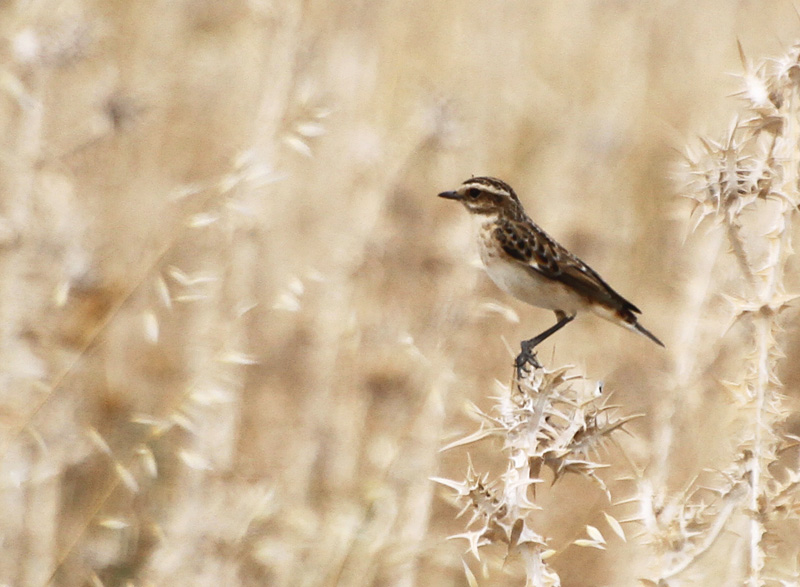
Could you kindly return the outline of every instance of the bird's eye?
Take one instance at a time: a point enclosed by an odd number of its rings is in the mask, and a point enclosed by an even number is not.
[[[466,195],[471,198],[477,198],[480,194],[480,190],[477,188],[471,188],[467,190]]]

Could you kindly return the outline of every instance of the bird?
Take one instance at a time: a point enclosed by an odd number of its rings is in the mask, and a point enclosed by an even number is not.
[[[644,336],[660,346],[665,346],[656,336],[639,323],[637,315],[642,312],[616,291],[592,268],[553,239],[529,217],[517,195],[510,185],[494,177],[472,177],[462,183],[457,190],[440,192],[438,197],[461,202],[477,225],[477,235],[481,260],[489,277],[502,290],[516,298],[533,306],[554,311],[557,323],[535,337],[521,342],[521,351],[514,363],[520,375],[529,365],[535,368],[541,368],[534,352],[535,347],[569,323],[580,313],[589,312]]]

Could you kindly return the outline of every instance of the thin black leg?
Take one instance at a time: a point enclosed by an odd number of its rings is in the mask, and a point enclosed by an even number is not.
[[[519,378],[523,375],[526,365],[530,365],[535,368],[540,368],[541,366],[536,357],[534,352],[534,348],[574,319],[575,315],[567,315],[562,312],[556,312],[558,322],[554,325],[538,335],[530,339],[521,342],[521,353],[515,358],[515,364]]]

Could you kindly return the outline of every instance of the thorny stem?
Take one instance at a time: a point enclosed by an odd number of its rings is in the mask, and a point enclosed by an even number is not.
[[[547,571],[546,566],[542,558],[542,553],[541,548],[531,545],[526,545],[520,549],[524,561],[526,570],[526,587],[536,587],[547,584],[547,579],[546,575]],[[561,585],[558,581],[555,585]]]
[[[497,479],[489,480],[489,476],[476,474],[471,464],[465,480],[434,479],[440,483],[458,492],[457,500],[464,506],[462,512],[473,511],[472,519],[467,524],[467,532],[456,536],[468,540],[472,552],[477,558],[479,548],[490,543],[503,543],[507,549],[507,556],[517,556],[523,561],[526,575],[526,585],[533,587],[559,587],[561,582],[556,572],[549,566],[543,554],[550,549],[548,539],[538,534],[531,525],[531,513],[538,508],[532,485],[541,482],[540,473],[543,468],[552,470],[554,484],[568,473],[578,474],[598,484],[608,494],[607,489],[596,473],[603,465],[593,461],[592,456],[608,442],[611,435],[633,417],[616,416],[614,407],[607,405],[598,392],[598,385],[570,373],[570,367],[549,370],[539,366],[521,377],[515,372],[510,384],[497,399],[494,409],[487,413],[474,408],[483,421],[479,431],[450,444],[445,449],[454,448],[492,437],[502,440],[504,454],[507,460],[505,472]]]
[[[776,225],[770,228],[781,231],[779,237],[768,243],[765,283],[761,295],[761,309],[754,319],[756,354],[754,365],[757,370],[754,393],[755,409],[753,425],[753,448],[748,466],[750,474],[749,569],[748,586],[756,587],[764,582],[761,573],[765,563],[765,553],[762,545],[763,537],[766,532],[760,505],[765,499],[765,473],[764,466],[771,453],[769,446],[775,441],[770,432],[774,420],[769,413],[772,390],[770,384],[774,371],[771,359],[771,349],[776,313],[770,305],[783,290],[783,271],[787,258],[791,253],[791,232],[790,225],[793,208],[784,196],[779,198],[780,209],[774,216]],[[797,150],[798,122],[795,115],[785,116],[786,128],[781,141],[774,138],[769,150],[769,158],[774,158],[773,149],[777,146],[785,146],[789,152],[779,153],[787,163],[782,168],[782,196],[796,193],[798,176],[797,163]],[[788,113],[797,114],[797,103],[796,92],[791,92]]]
[[[725,142],[702,141],[707,152],[696,159],[690,159],[690,169],[702,179],[697,192],[704,216],[714,216],[723,225],[735,260],[740,270],[745,290],[734,315],[734,321],[747,321],[752,333],[752,346],[744,362],[745,374],[740,383],[729,387],[747,410],[748,421],[732,477],[733,482],[711,520],[685,508],[675,517],[689,550],[683,552],[684,558],[660,577],[661,581],[675,577],[706,553],[736,511],[743,517],[746,571],[743,582],[750,587],[760,586],[774,578],[767,566],[771,559],[766,547],[776,511],[771,468],[782,439],[776,426],[782,414],[776,368],[780,353],[774,338],[779,329],[778,315],[795,296],[785,295],[784,276],[788,260],[792,253],[792,219],[797,207],[800,169],[800,99],[800,43],[773,67],[745,65],[749,85],[764,92],[742,93],[750,98],[747,122],[735,121]],[[699,523],[701,538],[689,536],[684,532],[686,523]],[[752,216],[743,211],[758,209]]]
[[[764,552],[761,546],[762,537],[766,530],[759,514],[759,501],[763,492],[762,475],[762,464],[764,443],[763,432],[768,423],[764,421],[764,408],[770,370],[768,341],[769,333],[769,324],[767,319],[759,317],[756,321],[756,342],[758,351],[757,358],[758,375],[755,388],[755,410],[753,426],[754,442],[749,464],[750,478],[750,484],[749,507],[750,511],[749,534],[749,572],[748,585],[755,587],[761,584],[760,571],[764,565]]]
[[[661,575],[662,580],[669,579],[678,575],[697,562],[705,555],[714,543],[726,525],[736,507],[736,499],[727,500],[724,508],[718,514],[715,518],[713,524],[706,534],[704,541],[696,550],[691,557],[687,557],[682,561]]]
[[[748,260],[746,251],[738,231],[740,227],[730,217],[725,223],[727,232],[728,240],[731,245],[733,253],[739,268],[746,280],[749,287],[754,288],[756,287],[755,279]]]
[[[797,99],[794,90],[790,95],[787,111],[791,114],[784,118],[785,130],[780,141],[774,136],[769,151],[769,158],[774,159],[773,148],[784,146],[788,153],[778,153],[786,163],[782,167],[782,183],[780,187],[779,209],[774,215],[774,224],[770,229],[780,231],[779,238],[769,239],[763,288],[760,294],[760,309],[754,317],[755,355],[753,362],[757,375],[752,393],[755,411],[752,424],[753,443],[747,465],[750,483],[749,508],[750,512],[749,529],[748,586],[755,587],[763,584],[762,570],[765,564],[765,552],[763,546],[763,537],[767,531],[761,506],[765,500],[767,473],[765,469],[775,439],[770,432],[775,419],[769,414],[773,391],[770,383],[774,375],[771,347],[777,313],[774,308],[777,298],[783,290],[783,276],[784,266],[791,251],[791,216],[794,210],[785,197],[795,194],[797,189],[797,149],[798,123],[796,119]]]

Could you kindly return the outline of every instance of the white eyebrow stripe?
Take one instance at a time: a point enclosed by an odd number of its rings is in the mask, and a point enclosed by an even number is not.
[[[469,188],[474,187],[493,194],[498,195],[503,195],[508,196],[509,192],[508,191],[493,185],[491,185],[479,182],[470,182],[462,184],[465,188]]]

